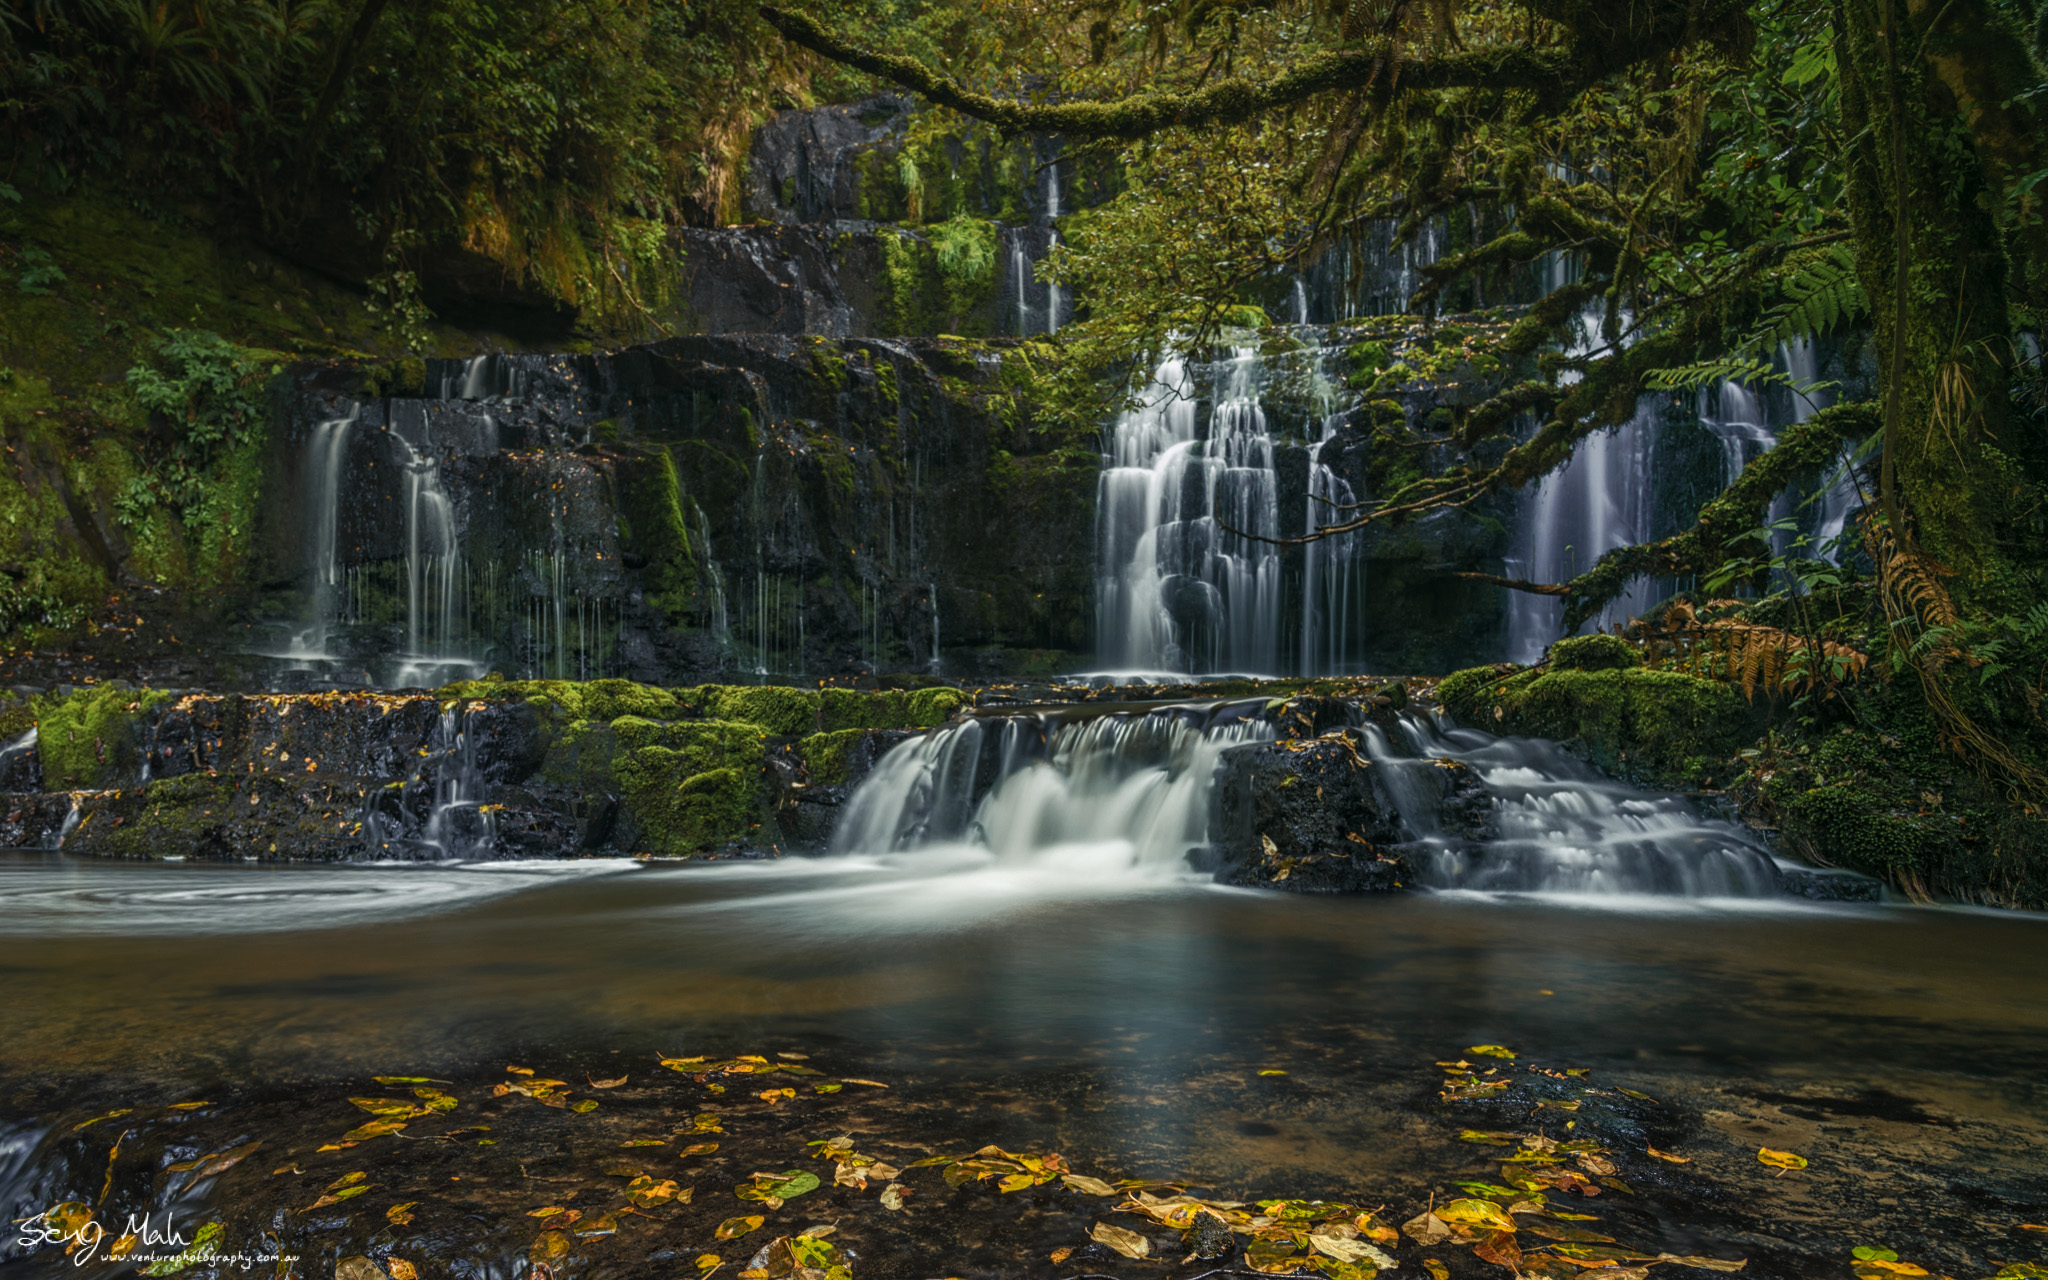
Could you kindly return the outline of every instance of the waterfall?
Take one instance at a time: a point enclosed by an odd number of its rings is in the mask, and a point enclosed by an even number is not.
[[[1098,630],[1102,657],[1114,669],[1184,672],[1274,672],[1278,670],[1281,600],[1280,560],[1277,547],[1243,535],[1278,535],[1277,485],[1272,446],[1257,393],[1258,358],[1251,348],[1239,348],[1225,364],[1206,439],[1198,437],[1193,381],[1183,360],[1171,356],[1157,368],[1137,407],[1114,421],[1099,486]]]
[[[439,862],[496,855],[496,821],[491,807],[483,803],[486,784],[476,760],[475,744],[469,729],[467,707],[456,702],[440,713],[434,742],[428,760],[401,790],[394,810],[388,791],[373,788],[366,799],[362,823],[367,847],[388,854],[397,849],[411,848]],[[416,819],[406,816],[418,812],[405,798],[423,788],[431,776],[432,798],[415,836],[406,835]]]
[[[1390,734],[1373,724],[1366,727],[1368,750],[1383,787],[1415,839],[1401,850],[1418,882],[1435,889],[1756,898],[1780,893],[1781,879],[1776,861],[1745,829],[1733,823],[1702,817],[1685,799],[1616,782],[1547,741],[1501,738],[1410,713],[1400,718],[1401,733],[1418,749],[1397,749]],[[1442,764],[1460,762],[1476,776],[1478,805],[1449,803],[1454,774]]]
[[[1045,222],[1048,232],[1048,253],[1060,244],[1059,235],[1054,223],[1061,215],[1061,199],[1058,162],[1054,159],[1048,166]],[[1062,298],[1060,285],[1050,280],[1047,285],[1047,333],[1054,333],[1059,329],[1062,315]]]
[[[696,518],[703,565],[710,580],[713,597],[711,628],[715,644],[723,662],[730,664],[732,652],[732,634],[724,574],[713,553],[708,518],[693,496],[690,502]]]
[[[1357,554],[1358,533],[1346,531],[1305,544],[1299,672],[1303,674],[1342,674],[1351,651],[1351,620],[1363,599],[1362,567]],[[1342,509],[1357,501],[1351,486],[1322,460],[1323,452],[1336,435],[1342,416],[1333,414],[1323,417],[1321,438],[1309,447],[1305,530],[1313,530],[1342,522],[1352,514]]]
[[[1032,268],[1024,236],[1020,232],[1011,234],[1010,268],[1015,290],[1015,319],[1017,337],[1027,337],[1031,332],[1028,287],[1032,279]]]
[[[941,673],[942,663],[940,645],[940,615],[938,590],[935,582],[927,584],[931,611],[931,657],[927,669],[934,674]]]
[[[468,653],[466,564],[462,555],[453,503],[440,482],[439,459],[432,454],[428,427],[422,415],[420,444],[407,439],[394,420],[389,433],[403,478],[403,508],[405,524],[406,626],[405,649],[397,665],[396,683],[401,687],[435,686],[456,675],[480,675],[484,664]]]
[[[1654,510],[1653,456],[1659,407],[1656,397],[1639,397],[1632,418],[1617,426],[1583,438],[1565,465],[1543,477],[1523,503],[1523,514],[1508,568],[1511,576],[1544,583],[1562,583],[1589,569],[1608,550],[1649,540]],[[1563,601],[1556,597],[1510,592],[1507,658],[1522,663],[1534,662],[1562,632]],[[1591,623],[1596,631],[1639,614],[1664,595],[1655,580],[1637,579],[1625,593],[1609,603]],[[1581,355],[1599,348],[1604,310],[1594,306],[1581,314],[1572,352]],[[1566,255],[1552,253],[1546,266],[1550,289],[1562,286],[1577,268]],[[1569,385],[1577,376],[1568,372],[1560,381]]]
[[[1271,738],[1272,726],[1245,716],[1259,704],[1243,702],[1116,712],[1079,719],[1041,714],[969,719],[933,731],[892,749],[856,790],[831,842],[836,853],[878,853],[951,845],[979,846],[1001,863],[1051,865],[1082,876],[1142,872],[1157,877],[1185,874],[1189,851],[1207,844],[1213,777],[1225,749]]]
[[[1115,709],[1078,708],[968,717],[896,745],[855,788],[830,843],[834,854],[884,855],[920,851],[980,854],[997,868],[1050,870],[1078,881],[1142,878],[1160,883],[1192,883],[1197,866],[1211,866],[1220,846],[1218,781],[1226,752],[1276,736],[1259,700]],[[1684,798],[1616,782],[1547,741],[1500,738],[1413,712],[1363,727],[1376,803],[1403,832],[1398,850],[1415,886],[1433,890],[1760,899],[1779,896],[1793,878],[1744,827],[1702,815]]]
[[[305,465],[305,490],[308,496],[307,521],[308,574],[311,585],[309,615],[306,628],[294,634],[288,657],[307,660],[331,659],[330,644],[338,616],[337,591],[344,583],[339,547],[340,487],[349,439],[359,413],[353,405],[347,415],[317,423],[309,439]]]

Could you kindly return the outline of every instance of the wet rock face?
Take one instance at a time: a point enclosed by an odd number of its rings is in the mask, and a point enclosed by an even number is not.
[[[1380,892],[1398,887],[1403,873],[1398,856],[1388,850],[1403,837],[1394,808],[1376,786],[1361,731],[1345,726],[1314,737],[1298,736],[1235,748],[1225,752],[1218,773],[1212,832],[1220,842],[1224,862],[1217,877],[1231,883],[1309,893]]]
[[[7,771],[14,792],[0,794],[0,847],[51,849],[106,857],[281,860],[525,858],[631,854],[690,857],[709,852],[750,855],[824,846],[851,791],[889,748],[953,714],[965,697],[950,687],[863,691],[708,685],[679,691],[612,680],[592,682],[482,682],[444,687],[433,696],[170,694],[141,690],[89,690],[32,703],[49,735]],[[41,790],[45,775],[68,777],[56,791]]]
[[[373,370],[327,367],[303,372],[277,451],[262,529],[264,592],[246,604],[261,621],[250,646],[302,646],[317,632],[325,655],[302,687],[429,685],[497,669],[506,675],[695,682],[739,667],[813,676],[941,669],[975,671],[1017,660],[1080,666],[1092,619],[1093,565],[1074,537],[1092,526],[1094,460],[1034,426],[1022,355],[961,341],[837,339],[758,334],[680,338],[600,356],[503,356],[429,363],[404,386]],[[763,277],[761,305],[809,307],[784,280]],[[323,570],[335,579],[323,598],[312,585]]]

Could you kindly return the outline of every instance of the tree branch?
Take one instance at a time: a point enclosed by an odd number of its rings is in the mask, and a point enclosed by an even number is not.
[[[996,98],[970,90],[911,57],[870,50],[841,38],[807,15],[762,4],[760,15],[788,40],[825,57],[911,89],[935,103],[988,122],[1005,131],[1055,133],[1072,138],[1139,138],[1166,128],[1236,124],[1307,99],[1338,91],[1364,91],[1379,105],[1405,92],[1472,87],[1528,90],[1553,109],[1560,108],[1591,82],[1583,62],[1562,51],[1543,51],[1524,46],[1498,46],[1432,59],[1392,59],[1385,45],[1309,56],[1263,84],[1233,78],[1198,90],[1143,92],[1117,101],[1034,104]]]

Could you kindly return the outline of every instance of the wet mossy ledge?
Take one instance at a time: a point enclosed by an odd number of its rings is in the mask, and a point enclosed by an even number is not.
[[[19,697],[0,710],[0,728],[14,745],[0,761],[0,788],[11,794],[0,844],[110,857],[274,860],[621,855],[676,857],[771,854],[821,844],[850,785],[894,741],[945,722],[971,698],[953,686],[870,690],[710,685],[671,689],[609,678],[590,682],[481,680],[452,684],[429,693],[222,694],[137,689],[115,684]]]

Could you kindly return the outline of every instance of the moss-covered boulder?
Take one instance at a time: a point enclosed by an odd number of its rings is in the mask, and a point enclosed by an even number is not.
[[[1731,758],[1755,738],[1761,725],[1755,711],[1735,686],[1677,672],[1639,668],[1521,670],[1487,667],[1458,672],[1438,683],[1438,704],[1462,722],[1497,734],[1549,738],[1566,742],[1595,765],[1617,775],[1661,787],[1701,787],[1734,773]]]
[[[1548,667],[1557,671],[1571,670],[1596,671],[1634,668],[1641,665],[1641,654],[1635,645],[1620,636],[1603,634],[1562,638],[1551,645],[1546,655]]]

